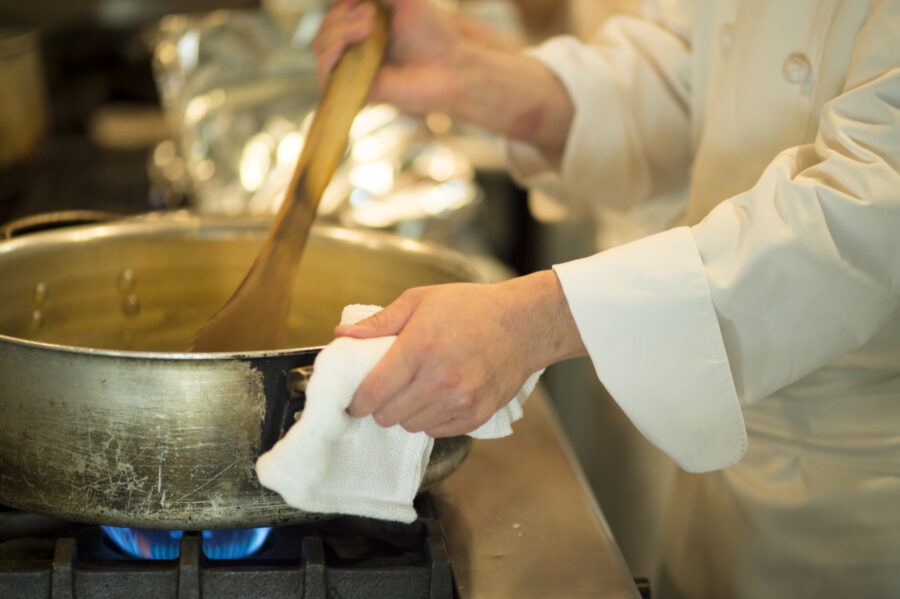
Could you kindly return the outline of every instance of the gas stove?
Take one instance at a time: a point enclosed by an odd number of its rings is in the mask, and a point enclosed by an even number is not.
[[[127,530],[79,524],[5,508],[0,514],[0,597],[70,599],[126,597],[130,599],[215,597],[320,598],[457,598],[443,527],[436,517],[430,496],[426,492],[415,501],[419,518],[410,525],[355,517],[339,517],[306,524],[231,531],[157,531]]]
[[[407,525],[346,516],[306,524],[274,527],[256,551],[237,559],[223,559],[211,543],[219,542],[203,532],[162,532],[169,542],[161,560],[132,557],[98,526],[84,525],[46,516],[0,508],[0,598],[111,598],[262,597],[397,598],[412,597],[482,599],[565,597],[569,599],[634,599],[651,596],[646,584],[632,578],[561,433],[543,389],[539,386],[525,405],[525,417],[516,424],[514,436],[475,443],[461,468],[416,499],[417,521]],[[140,555],[156,554],[146,538],[132,543]],[[178,556],[165,554],[175,544]]]

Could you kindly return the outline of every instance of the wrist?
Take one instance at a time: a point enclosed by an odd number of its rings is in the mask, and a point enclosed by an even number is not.
[[[517,303],[512,309],[516,317],[515,321],[526,347],[530,371],[534,371],[560,361],[571,358],[587,355],[587,351],[581,338],[561,285],[555,273],[551,270],[544,270],[500,283],[509,286],[510,293]]]

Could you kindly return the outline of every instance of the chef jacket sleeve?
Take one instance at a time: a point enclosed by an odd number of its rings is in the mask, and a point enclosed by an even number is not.
[[[699,471],[725,467],[739,459],[747,443],[738,404],[751,404],[863,345],[900,309],[900,38],[896,3],[877,4],[856,39],[844,91],[823,107],[815,143],[786,150],[773,159],[753,188],[718,205],[702,222],[692,228],[677,228],[594,256],[555,267],[598,376],[638,429],[686,470]]]
[[[822,108],[815,143],[789,149],[776,157],[753,188],[716,207],[693,231],[702,259],[741,401],[752,403],[859,347],[873,337],[900,307],[900,1],[875,3],[854,44],[844,90]]]
[[[553,38],[528,52],[549,66],[565,87],[574,104],[573,119],[559,170],[551,167],[533,146],[517,142],[507,142],[507,158],[512,176],[523,185],[549,194],[579,212],[601,203],[607,208],[626,210],[685,184],[691,157],[689,116],[690,74],[689,21],[675,3],[664,3],[668,10],[658,10],[654,20],[620,16],[609,18],[591,45],[585,45],[570,35]]]

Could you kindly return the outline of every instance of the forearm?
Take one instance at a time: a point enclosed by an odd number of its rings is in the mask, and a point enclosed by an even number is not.
[[[479,126],[508,138],[526,142],[538,148],[549,162],[557,164],[562,156],[574,112],[572,101],[559,79],[541,61],[520,53],[474,44],[468,44],[459,54],[456,86],[445,110],[453,117]]]
[[[595,210],[599,207],[626,210],[683,186],[686,182],[693,158],[690,72],[692,61],[689,43],[663,26],[633,18],[618,17],[608,21],[596,44],[584,44],[570,36],[556,37],[527,52],[548,66],[556,75],[572,99],[574,110],[565,145],[564,162],[558,165],[548,162],[545,154],[527,144],[513,143],[508,145],[510,171],[521,186],[545,192],[580,210]]]

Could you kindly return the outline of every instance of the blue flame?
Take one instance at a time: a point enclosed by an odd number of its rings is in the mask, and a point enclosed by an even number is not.
[[[134,557],[145,559],[165,560],[178,558],[180,554],[180,542],[184,531],[155,530],[102,526],[102,528],[123,552]],[[262,528],[223,530],[204,530],[201,534],[201,544],[203,552],[209,559],[239,559],[253,554],[259,550],[271,531],[271,526]]]
[[[205,529],[202,533],[202,548],[205,555],[211,559],[237,559],[251,555],[259,550],[271,531],[270,527],[260,528],[210,531]]]
[[[132,556],[145,559],[174,559],[179,556],[180,542],[183,532],[179,531],[151,530],[106,526],[102,526],[103,530],[113,539],[120,549]]]

